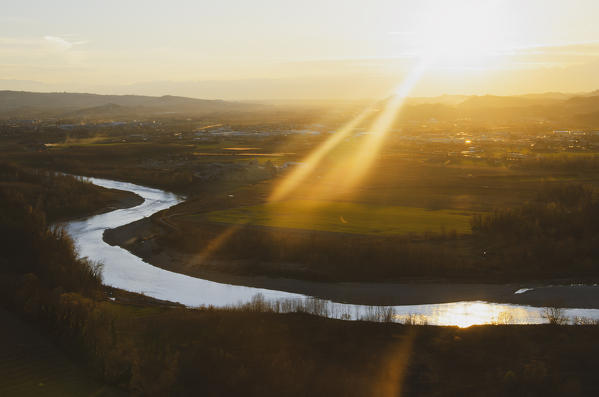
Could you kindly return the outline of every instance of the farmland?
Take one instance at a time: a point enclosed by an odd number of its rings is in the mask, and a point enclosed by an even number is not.
[[[423,208],[400,206],[390,206],[345,202],[336,202],[301,200],[291,200],[282,202],[272,202],[257,206],[239,207],[226,210],[214,211],[205,215],[208,220],[215,222],[266,226],[273,227],[372,235],[398,235],[414,233],[439,232],[454,230],[461,234],[468,234],[470,230],[470,217],[473,213],[451,210],[430,210]]]

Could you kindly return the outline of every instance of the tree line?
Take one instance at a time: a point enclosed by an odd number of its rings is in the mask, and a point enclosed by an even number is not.
[[[47,217],[49,222],[53,222],[57,220],[82,216],[106,207],[117,205],[121,200],[135,201],[136,196],[130,193],[110,190],[92,184],[74,176],[43,169],[29,168],[9,163],[0,163],[0,191],[9,196],[22,196],[22,201],[36,209]]]

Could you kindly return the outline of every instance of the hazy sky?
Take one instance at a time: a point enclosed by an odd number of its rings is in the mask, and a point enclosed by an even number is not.
[[[375,97],[391,92],[413,66],[424,62],[427,66],[414,90],[413,95],[436,95],[444,93],[491,93],[504,94],[555,90],[580,91],[599,88],[599,0],[436,0],[403,1],[327,0],[279,1],[186,0],[16,1],[0,0],[3,6],[0,21],[0,88],[80,90],[122,93],[169,94],[246,99]]]

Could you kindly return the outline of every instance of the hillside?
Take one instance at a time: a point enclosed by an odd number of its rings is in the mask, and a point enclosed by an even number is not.
[[[209,100],[165,95],[160,97],[133,95],[104,95],[81,93],[41,93],[18,91],[0,91],[0,114],[25,114],[50,113],[59,116],[80,112],[84,114],[99,112],[104,113],[108,111],[113,112],[117,109],[119,114],[125,113],[148,114],[171,112],[183,112],[193,114],[203,114],[227,112],[240,112],[256,110],[265,106],[259,105],[217,100]]]

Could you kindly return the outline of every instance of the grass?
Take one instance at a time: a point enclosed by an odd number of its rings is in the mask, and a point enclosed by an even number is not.
[[[243,224],[311,230],[359,234],[380,235],[396,235],[413,233],[436,232],[455,230],[459,233],[465,234],[470,233],[470,218],[472,214],[454,210],[428,210],[424,208],[400,206],[392,206],[365,204],[358,203],[302,200],[292,200],[253,206],[239,207],[225,210],[213,211],[206,215],[209,221],[234,224]]]

